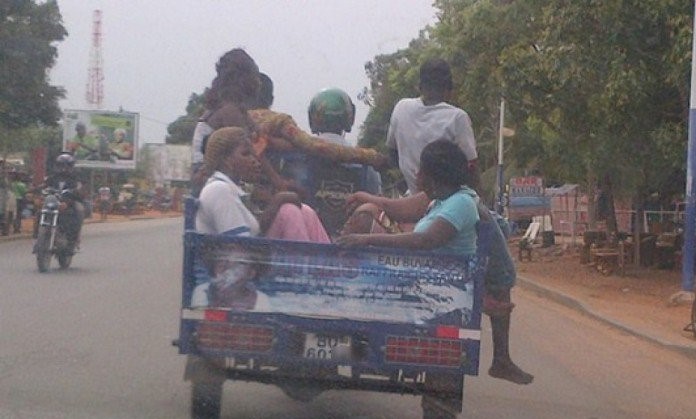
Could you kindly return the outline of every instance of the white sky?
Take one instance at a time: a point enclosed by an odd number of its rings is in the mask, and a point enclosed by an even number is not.
[[[164,142],[167,125],[183,114],[190,94],[203,92],[215,75],[214,66],[220,56],[229,49],[241,46],[254,58],[261,70],[273,79],[275,86],[274,110],[290,114],[303,129],[308,130],[306,110],[312,96],[322,88],[339,86],[351,96],[357,107],[356,123],[348,138],[354,143],[368,108],[355,97],[368,83],[363,64],[380,54],[389,54],[406,47],[425,26],[435,22],[435,11],[429,0],[98,0],[57,0],[68,35],[58,46],[58,60],[50,74],[52,84],[64,87],[67,92],[60,106],[65,109],[89,109],[85,99],[90,54],[93,10],[102,9],[102,56],[105,79],[103,109],[117,111],[121,105],[125,111],[140,112],[140,142]]]

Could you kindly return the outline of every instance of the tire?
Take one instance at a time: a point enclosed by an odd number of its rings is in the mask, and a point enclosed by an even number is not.
[[[63,269],[65,269],[69,267],[71,263],[72,259],[72,255],[67,253],[60,253],[62,254],[58,254],[57,259],[58,257],[59,266]]]
[[[428,375],[426,378],[426,388],[432,393],[423,395],[421,403],[422,409],[423,419],[455,419],[462,410],[463,386],[464,382],[463,377],[459,374],[444,373],[436,375]]]
[[[422,398],[422,419],[456,419],[459,412],[452,406],[450,406],[449,400],[433,396],[424,395]]]
[[[49,270],[52,254],[50,248],[50,230],[46,227],[40,227],[38,233],[36,244],[36,252],[37,264],[39,271],[43,273]]]
[[[191,381],[191,419],[216,419],[220,418],[221,408],[222,391],[223,383],[221,382],[215,383]]]

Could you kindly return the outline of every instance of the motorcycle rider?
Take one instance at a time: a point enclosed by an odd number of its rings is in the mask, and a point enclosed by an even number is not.
[[[61,212],[61,224],[64,226],[67,238],[77,249],[79,246],[80,234],[85,214],[83,187],[82,183],[77,176],[74,169],[75,163],[75,158],[69,153],[62,153],[56,158],[54,166],[54,173],[47,177],[42,188],[52,188],[61,191],[63,197],[68,199],[64,201],[68,204],[66,209]],[[39,210],[35,224],[34,238],[37,238],[40,216]]]
[[[345,134],[350,132],[355,120],[355,107],[349,95],[343,90],[336,88],[328,88],[322,90],[313,97],[308,108],[308,117],[311,131],[320,138],[336,144],[348,147],[353,146],[345,139]],[[368,192],[377,195],[381,194],[381,175],[373,168],[368,166],[365,188]]]

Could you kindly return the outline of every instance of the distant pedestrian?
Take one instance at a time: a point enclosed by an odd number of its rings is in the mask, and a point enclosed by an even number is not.
[[[111,189],[107,186],[103,186],[98,189],[99,206],[100,218],[104,222],[107,218],[108,212],[110,211],[111,203]]]
[[[16,212],[14,222],[14,233],[17,234],[21,232],[21,225],[23,213],[25,206],[25,200],[27,192],[27,185],[22,181],[21,174],[16,171],[13,176],[13,180],[11,184],[11,188],[14,193],[16,202]]]

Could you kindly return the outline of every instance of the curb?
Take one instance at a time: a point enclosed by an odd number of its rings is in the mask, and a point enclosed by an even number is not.
[[[588,306],[579,300],[560,291],[541,284],[528,278],[518,276],[518,285],[522,288],[535,293],[544,298],[548,299],[579,312],[586,315],[591,318],[629,334],[691,358],[696,359],[696,346],[683,345],[675,343],[653,335],[649,333],[606,316]]]

